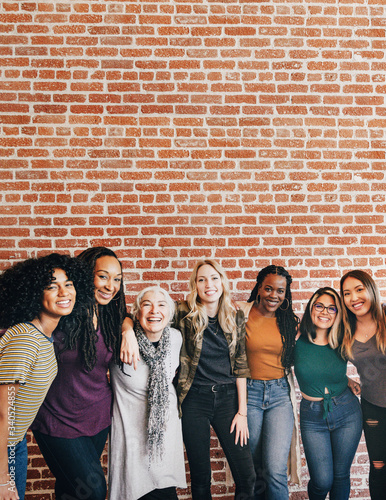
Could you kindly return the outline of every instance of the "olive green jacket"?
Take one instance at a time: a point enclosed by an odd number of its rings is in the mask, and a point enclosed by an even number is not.
[[[181,331],[183,340],[180,356],[180,367],[177,390],[178,396],[180,415],[181,415],[181,405],[188,392],[192,385],[201,354],[203,340],[202,338],[196,343],[194,339],[194,332],[190,318],[185,318],[189,312],[189,308],[186,302],[184,301],[177,304],[177,310],[172,326]],[[229,353],[232,375],[238,378],[246,378],[250,376],[247,360],[245,346],[245,328],[244,313],[240,310],[236,312],[237,335],[237,340],[235,345],[231,345],[232,339],[232,333],[224,332],[229,348]]]

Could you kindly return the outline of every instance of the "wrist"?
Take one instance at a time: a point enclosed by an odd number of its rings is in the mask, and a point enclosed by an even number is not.
[[[237,414],[243,417],[247,417],[247,414],[246,413],[244,414],[239,411],[238,410]]]

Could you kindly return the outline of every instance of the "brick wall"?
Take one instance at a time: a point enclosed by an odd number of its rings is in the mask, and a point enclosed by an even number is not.
[[[300,313],[312,291],[323,284],[336,286],[343,271],[356,267],[371,271],[386,296],[385,170],[385,9],[384,0],[295,0],[291,1],[227,0],[129,0],[42,0],[38,2],[2,0],[0,14],[0,201],[0,268],[13,261],[52,250],[69,251],[72,255],[91,245],[107,245],[116,250],[124,262],[128,302],[145,283],[160,283],[178,299],[186,293],[188,276],[197,257],[213,256],[228,270],[235,298],[246,298],[259,268],[273,262],[287,267],[293,275],[296,308]],[[30,477],[34,492],[29,498],[49,499],[49,483],[35,446],[31,448],[32,466]],[[353,469],[354,497],[368,499],[366,448],[361,444]],[[213,444],[214,465],[220,470],[222,461]],[[304,486],[292,494],[292,498],[305,498]],[[223,484],[225,472],[216,472]],[[220,484],[219,498],[226,498]]]

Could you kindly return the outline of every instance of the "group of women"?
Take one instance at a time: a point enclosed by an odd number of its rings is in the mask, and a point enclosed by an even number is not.
[[[300,407],[300,429],[310,477],[308,492],[310,500],[350,498],[350,469],[360,438],[363,424],[370,461],[370,493],[373,500],[383,499],[386,488],[386,320],[375,281],[364,271],[351,271],[342,277],[340,295],[329,286],[315,291],[308,303],[300,323],[292,308],[291,277],[283,267],[270,265],[260,271],[248,302],[233,303],[226,274],[219,264],[212,260],[198,261],[191,275],[187,300],[175,304],[166,291],[157,286],[145,288],[137,295],[130,319],[126,313],[121,264],[114,252],[101,246],[84,251],[76,258],[54,254],[16,264],[0,275],[0,326],[6,330],[0,339],[0,500],[24,499],[27,465],[26,431],[30,426],[49,467],[56,479],[55,490],[57,500],[74,499],[105,500],[107,487],[100,459],[109,431],[109,500],[177,499],[176,487],[186,488],[183,442],[187,451],[193,500],[211,499],[210,439],[212,426],[225,453],[235,484],[235,499],[285,500],[289,497],[287,481],[300,482],[300,456],[295,389],[292,371],[293,366],[302,395]],[[358,368],[361,386],[346,377],[348,359]],[[361,391],[361,404],[356,395]]]

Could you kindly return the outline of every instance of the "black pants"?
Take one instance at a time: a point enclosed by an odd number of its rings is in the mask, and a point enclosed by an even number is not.
[[[100,457],[104,448],[109,430],[109,427],[94,436],[71,439],[53,437],[34,431],[34,435],[36,440],[49,468],[56,479],[55,488],[55,492],[56,500],[104,500],[106,496],[106,483],[104,473],[100,461]]]
[[[215,392],[206,387],[191,388],[182,404],[182,424],[184,441],[190,468],[192,496],[194,500],[211,500],[210,430],[210,426],[214,429],[226,456],[236,485],[235,500],[252,500],[255,481],[255,471],[249,445],[235,444],[235,432],[230,433],[231,423],[238,410],[237,391],[235,384],[227,384],[223,386],[217,386],[219,391]]]
[[[158,489],[154,490],[143,496],[138,500],[178,500],[176,489],[175,487],[170,487],[168,488]]]
[[[386,494],[386,408],[381,407],[371,404],[362,397],[361,401],[365,438],[370,461],[370,472],[369,481],[370,495],[372,500],[385,500]]]

